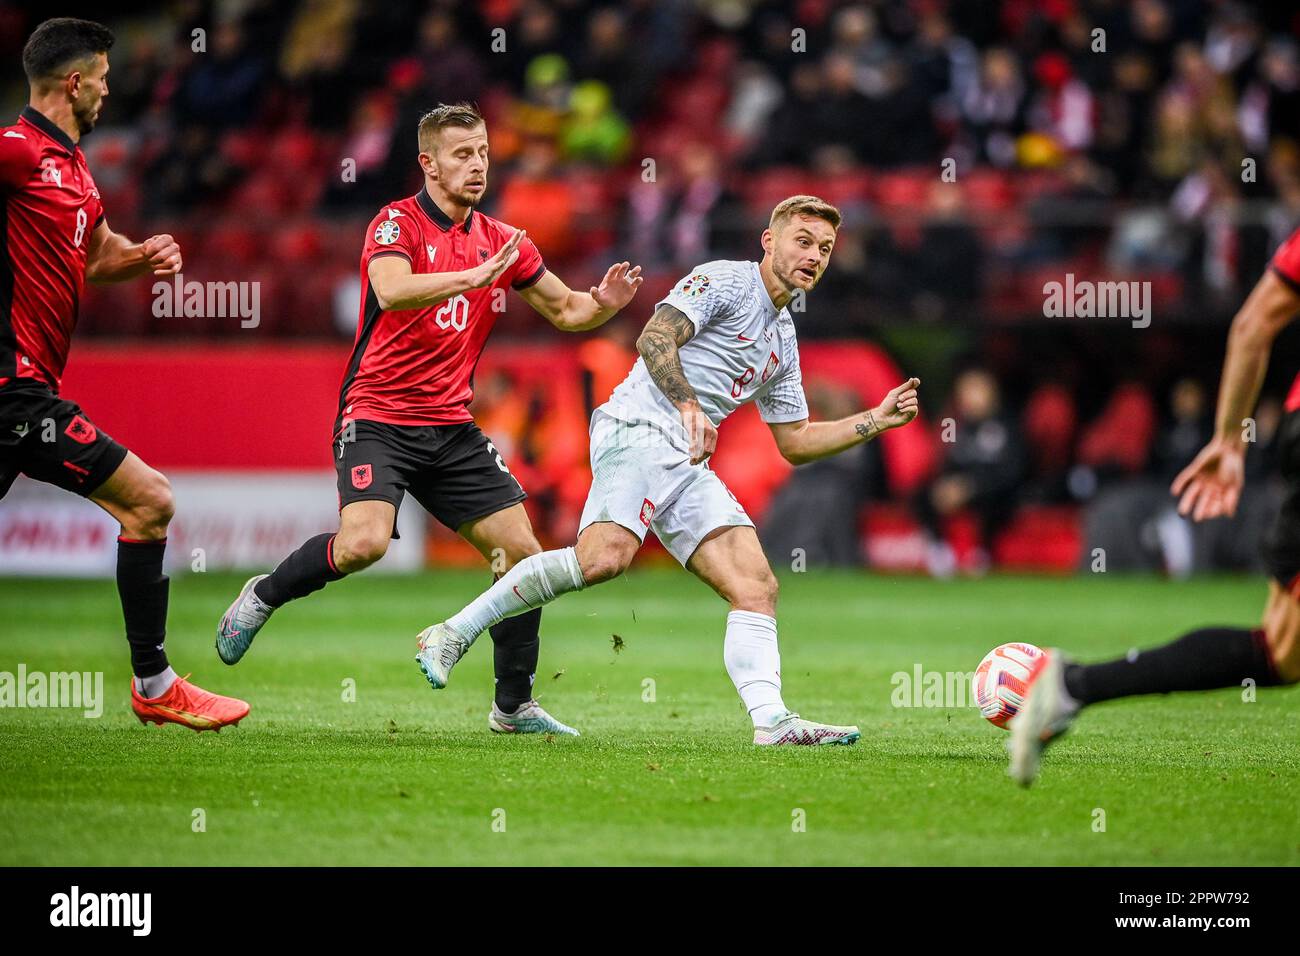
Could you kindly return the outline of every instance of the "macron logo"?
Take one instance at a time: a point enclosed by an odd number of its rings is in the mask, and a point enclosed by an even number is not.
[[[134,936],[149,936],[151,929],[151,893],[93,893],[81,894],[78,886],[73,885],[69,893],[57,893],[51,897],[50,925],[56,927],[131,927]]]
[[[388,219],[394,219],[400,217],[404,215],[401,211],[391,207],[388,210]]]
[[[26,139],[25,135],[15,130],[7,130],[4,134],[4,138],[15,138]]]

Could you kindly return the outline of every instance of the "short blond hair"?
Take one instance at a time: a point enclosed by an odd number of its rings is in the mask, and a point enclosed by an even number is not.
[[[419,121],[417,137],[420,152],[433,152],[435,139],[442,129],[451,126],[471,129],[486,121],[473,103],[461,102],[454,104],[441,104],[425,113]]]
[[[834,229],[838,230],[842,220],[841,212],[833,205],[815,196],[809,195],[794,195],[783,200],[773,209],[769,222],[769,229],[776,233],[794,215],[806,215],[822,219],[831,224]]]

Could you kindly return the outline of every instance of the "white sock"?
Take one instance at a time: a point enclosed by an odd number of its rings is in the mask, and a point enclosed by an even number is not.
[[[515,565],[482,594],[461,611],[446,621],[449,626],[472,642],[483,632],[500,621],[548,603],[563,594],[582,589],[586,584],[573,547],[544,552],[526,558]]]
[[[134,677],[136,688],[141,696],[147,699],[153,699],[161,696],[168,691],[178,676],[172,667],[168,666],[164,671],[146,678]]]
[[[733,610],[728,614],[724,648],[724,660],[727,671],[748,711],[755,726],[771,726],[787,712],[781,694],[780,665],[776,620],[771,616],[747,611]]]

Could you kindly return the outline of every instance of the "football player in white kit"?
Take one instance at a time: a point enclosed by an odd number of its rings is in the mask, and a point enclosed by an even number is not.
[[[777,584],[749,516],[706,462],[716,447],[718,424],[743,403],[755,401],[783,456],[796,465],[834,455],[916,418],[919,379],[911,378],[888,393],[879,406],[836,421],[810,422],[802,385],[794,324],[787,307],[792,298],[815,287],[829,261],[842,216],[833,205],[803,194],[778,203],[761,238],[762,261],[712,261],[694,268],[658,306],[636,343],[641,357],[607,402],[592,414],[590,454],[593,478],[575,546],[526,557],[459,613],[420,632],[417,661],[434,689],[445,686],[451,669],[482,632],[501,620],[547,603],[560,595],[612,579],[626,570],[650,529],[681,564],[712,587],[729,605],[724,643],[724,664],[753,720],[755,745],[853,744],[860,737],[858,727],[818,724],[788,710],[782,698],[775,612]]]

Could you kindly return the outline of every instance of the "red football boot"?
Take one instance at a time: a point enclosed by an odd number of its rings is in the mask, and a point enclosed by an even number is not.
[[[211,693],[189,682],[187,676],[176,680],[167,692],[156,698],[143,698],[132,681],[132,708],[142,723],[152,722],[161,725],[166,722],[173,722],[197,731],[209,729],[219,731],[221,727],[236,724],[246,716],[250,709],[249,704],[242,700]]]

